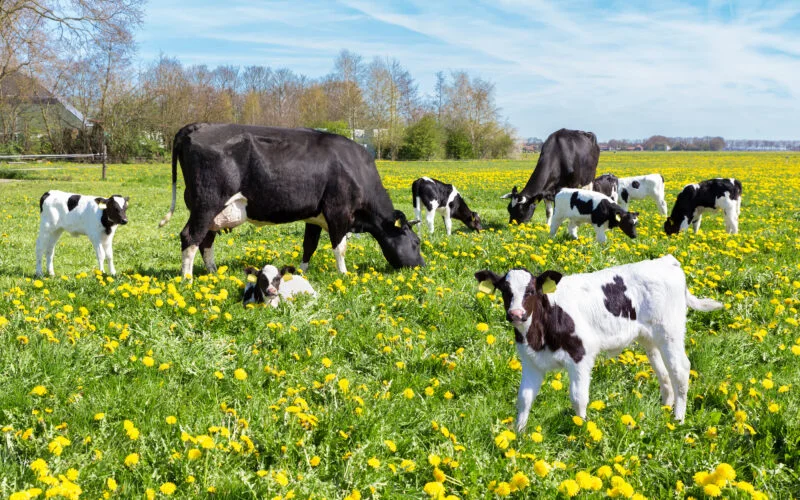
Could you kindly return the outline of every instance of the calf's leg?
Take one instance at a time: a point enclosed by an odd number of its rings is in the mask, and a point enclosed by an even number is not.
[[[113,237],[110,235],[104,240],[101,239],[101,244],[103,247],[106,259],[108,263],[109,269],[109,273],[112,275],[116,275],[116,272],[113,261]]]
[[[518,346],[518,350],[522,367],[522,376],[520,386],[518,392],[516,429],[517,433],[522,433],[526,427],[531,407],[539,391],[544,378],[544,372],[537,369],[527,357],[523,347]]]
[[[553,214],[553,207],[554,203],[553,200],[547,200],[547,198],[544,202],[545,206],[546,216],[546,225],[550,225]]]
[[[36,276],[42,276],[42,261],[45,257],[48,274],[54,276],[54,268],[53,263],[55,246],[62,232],[60,229],[52,230],[49,228],[41,228],[37,238],[36,247],[36,255],[37,259],[36,270]]]
[[[570,397],[573,408],[576,414],[582,418],[586,419],[586,409],[588,405],[589,397],[589,390],[591,378],[591,372],[593,367],[594,361],[592,357],[585,355],[580,362],[571,364],[567,367],[570,378]]]
[[[654,335],[663,340],[657,343],[670,378],[674,394],[674,414],[677,421],[683,422],[685,418],[687,401],[690,366],[690,362],[685,353],[684,341],[685,325],[672,328],[660,327],[654,329]]]
[[[445,208],[445,209],[443,213],[443,218],[446,230],[447,235],[450,236],[452,231],[452,221],[449,207]]]

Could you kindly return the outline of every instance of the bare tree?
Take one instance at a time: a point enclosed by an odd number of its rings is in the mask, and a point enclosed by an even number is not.
[[[361,86],[368,71],[361,56],[344,49],[340,53],[335,61],[333,79],[340,83],[329,87],[332,92],[331,99],[337,112],[335,118],[342,118],[347,121],[351,131],[351,139],[354,130],[359,127],[364,112],[364,100]]]

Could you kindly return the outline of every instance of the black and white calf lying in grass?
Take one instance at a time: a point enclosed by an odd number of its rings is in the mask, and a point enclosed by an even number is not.
[[[685,186],[678,195],[671,214],[665,223],[664,228],[667,235],[675,234],[688,228],[691,223],[695,233],[699,232],[703,213],[720,209],[724,212],[726,231],[731,234],[736,234],[738,230],[738,222],[742,198],[742,183],[736,179],[716,178]]]
[[[671,254],[657,259],[614,267],[592,273],[564,276],[554,271],[546,271],[537,276],[524,269],[512,269],[502,276],[485,269],[474,274],[482,287],[493,286],[502,292],[507,321],[514,325],[516,346],[522,367],[522,378],[518,393],[516,429],[519,433],[525,428],[531,408],[547,371],[564,367],[568,371],[570,380],[570,396],[575,413],[582,418],[586,417],[592,368],[599,353],[606,352],[617,354],[636,340],[643,347],[660,384],[662,404],[673,407],[676,420],[683,422],[685,417],[690,366],[684,347],[687,307],[701,311],[719,310],[723,305],[711,299],[700,299],[690,294],[681,265]]]
[[[426,220],[430,233],[434,233],[434,221],[437,213],[443,217],[447,235],[451,235],[452,229],[452,219],[460,220],[469,228],[479,232],[482,228],[480,218],[477,212],[471,211],[462,197],[454,186],[428,177],[422,177],[412,182],[412,202],[414,206],[416,219],[421,221],[421,212],[423,207],[427,210]]]
[[[260,270],[250,267],[245,268],[246,281],[243,299],[243,305],[268,302],[273,307],[277,307],[281,299],[285,299],[303,293],[316,297],[317,293],[306,279],[302,276],[295,274],[296,270],[293,266],[283,266],[280,270],[272,265],[266,265]]]
[[[597,241],[601,243],[606,243],[606,230],[618,227],[631,238],[636,238],[636,227],[638,220],[638,213],[625,211],[607,196],[598,192],[580,189],[563,189],[555,195],[554,211],[550,224],[550,236],[554,237],[559,227],[565,220],[569,220],[568,232],[574,238],[578,238],[577,229],[580,224],[591,223],[595,230]]]
[[[42,276],[42,259],[46,257],[48,275],[55,275],[53,262],[55,247],[61,235],[65,231],[74,236],[86,235],[93,245],[100,271],[104,273],[104,261],[108,260],[109,271],[112,275],[116,274],[113,259],[113,239],[118,225],[127,224],[128,220],[126,213],[129,198],[117,194],[107,198],[69,193],[56,190],[52,190],[43,194],[40,200],[40,226],[36,246],[36,276]]]

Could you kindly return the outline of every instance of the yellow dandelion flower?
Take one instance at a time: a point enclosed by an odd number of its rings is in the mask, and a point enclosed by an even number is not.
[[[132,454],[128,454],[124,460],[124,464],[129,467],[133,467],[137,465],[139,462],[139,454],[135,453],[130,453]]]
[[[375,457],[371,457],[373,458],[368,459],[367,464],[371,467],[375,469],[379,468],[381,464],[380,460]]]
[[[36,385],[30,392],[31,395],[39,396],[43,396],[47,394],[48,392],[47,388],[45,386],[41,385]]]
[[[246,371],[241,368],[239,368],[234,371],[234,378],[235,378],[240,381],[247,379],[248,375]]]
[[[166,482],[161,485],[159,489],[161,493],[168,496],[171,495],[176,491],[177,487],[174,483],[170,482]]]

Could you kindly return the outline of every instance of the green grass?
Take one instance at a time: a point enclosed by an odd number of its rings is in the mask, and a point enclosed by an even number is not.
[[[217,264],[228,272],[208,277],[198,258],[193,284],[176,278],[180,264],[179,232],[188,215],[181,202],[169,226],[156,228],[170,204],[168,165],[110,165],[106,182],[99,181],[99,170],[74,167],[26,172],[23,180],[0,184],[0,317],[0,391],[0,497],[31,488],[64,488],[76,483],[86,496],[140,497],[170,481],[177,486],[173,496],[235,498],[309,497],[342,498],[358,489],[363,498],[422,498],[425,485],[444,472],[446,494],[486,499],[501,494],[516,472],[523,472],[531,484],[510,496],[556,498],[559,486],[583,470],[601,476],[607,465],[638,493],[650,498],[705,496],[693,475],[730,463],[737,477],[722,487],[724,497],[748,499],[742,480],[772,498],[798,497],[800,356],[797,307],[800,290],[800,154],[602,154],[598,171],[626,175],[660,172],[666,177],[669,205],[683,184],[716,176],[736,176],[745,189],[739,236],[726,235],[721,215],[706,215],[701,233],[666,238],[654,202],[634,203],[641,214],[637,241],[613,230],[605,247],[595,244],[592,229],[582,226],[577,242],[565,237],[565,228],[551,241],[538,209],[532,225],[508,226],[503,194],[525,183],[535,163],[529,161],[380,163],[378,167],[397,207],[412,215],[410,181],[424,174],[455,184],[489,229],[477,235],[454,220],[454,235],[447,238],[440,218],[434,237],[422,236],[427,268],[392,271],[371,236],[353,237],[347,251],[348,276],[339,275],[325,236],[306,276],[321,295],[272,308],[244,309],[240,303],[244,265],[300,264],[302,224],[267,227],[244,226],[217,238]],[[603,433],[598,442],[573,422],[566,372],[551,372],[531,412],[528,429],[502,450],[496,439],[512,427],[519,376],[512,334],[499,298],[478,294],[473,272],[487,267],[499,272],[514,266],[577,273],[669,254],[681,260],[695,294],[723,300],[725,311],[689,314],[687,349],[693,367],[687,422],[678,425],[660,405],[657,383],[638,346],[616,358],[601,358],[595,367],[590,398],[606,405],[587,416]],[[129,222],[115,237],[116,279],[94,274],[95,259],[87,238],[62,237],[55,254],[56,277],[38,281],[33,277],[39,196],[49,188],[103,196],[130,195]],[[616,493],[606,477],[599,492],[580,491],[582,497],[597,498]],[[541,459],[553,468],[544,478],[535,473],[534,464]],[[41,458],[49,468],[42,479],[30,467]],[[132,441],[123,421],[130,420],[140,434]],[[70,441],[58,455],[54,440],[60,436]],[[126,466],[125,457],[138,453],[137,465]],[[636,420],[632,429],[621,423],[625,414]],[[30,393],[40,384],[48,392],[41,397]],[[248,373],[245,380],[235,378],[237,368]],[[0,177],[15,175],[0,165]],[[436,469],[428,455],[442,459]]]

